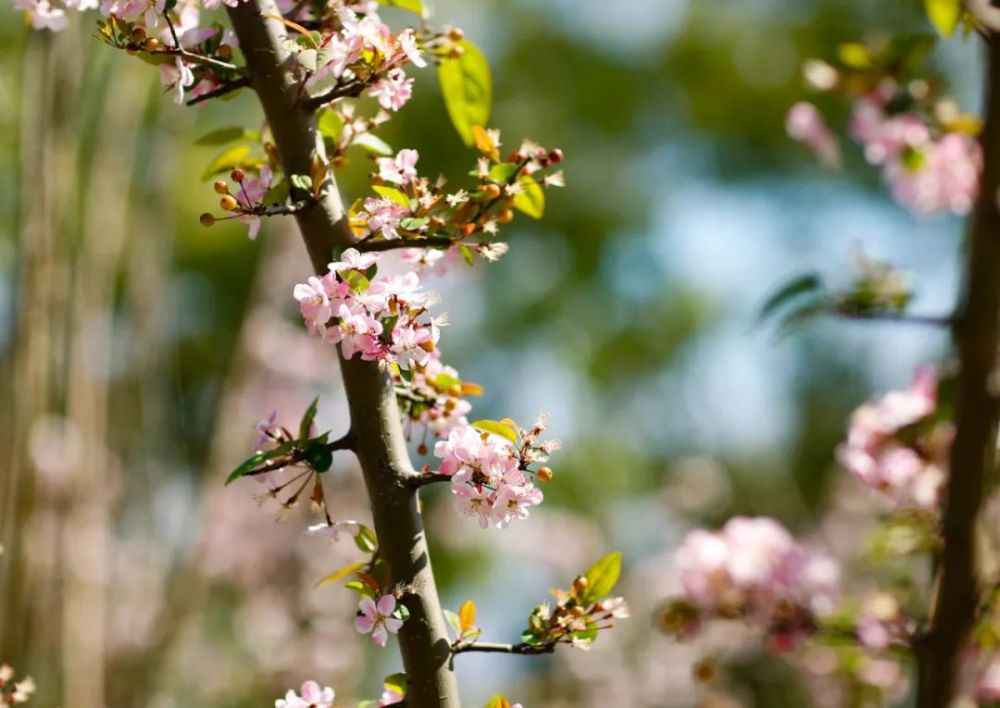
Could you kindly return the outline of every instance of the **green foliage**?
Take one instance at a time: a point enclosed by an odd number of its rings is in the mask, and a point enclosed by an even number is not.
[[[473,427],[486,432],[496,434],[516,444],[518,439],[517,431],[511,426],[501,422],[493,420],[479,420],[472,423]]]
[[[948,37],[953,34],[961,18],[963,9],[962,0],[924,0],[925,8],[929,19],[941,36]]]
[[[584,575],[587,581],[585,588],[579,599],[582,604],[589,604],[597,601],[608,595],[616,585],[621,573],[621,552],[615,551],[605,556],[595,563]]]
[[[541,219],[544,213],[545,203],[545,194],[541,186],[531,177],[526,175],[519,178],[517,183],[521,186],[521,191],[514,196],[513,207],[530,217],[536,219]]]
[[[490,116],[492,97],[492,81],[489,65],[486,58],[478,48],[467,39],[463,39],[459,44],[463,51],[460,57],[443,59],[438,69],[439,82],[447,111],[455,128],[466,145],[473,145],[473,126],[486,126]]]

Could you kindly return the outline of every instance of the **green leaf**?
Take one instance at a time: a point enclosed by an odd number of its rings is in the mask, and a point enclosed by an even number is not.
[[[377,540],[375,534],[372,529],[362,524],[359,527],[359,532],[353,537],[358,548],[364,552],[369,553],[374,553],[377,548]]]
[[[341,273],[341,277],[347,282],[352,290],[356,292],[363,292],[367,290],[370,285],[370,281],[365,275],[360,272],[355,270],[345,272],[347,274]]]
[[[405,673],[399,672],[386,676],[383,681],[383,686],[387,689],[392,690],[397,693],[404,694],[407,686],[407,678]]]
[[[544,213],[545,201],[545,195],[541,186],[531,176],[525,175],[518,178],[518,183],[521,187],[521,191],[515,195],[513,202],[514,207],[528,216],[535,219],[541,219]]]
[[[223,145],[243,139],[254,140],[259,138],[259,133],[248,131],[241,126],[232,126],[214,130],[207,133],[195,140],[195,144],[204,146]]]
[[[805,295],[817,295],[823,292],[822,280],[815,274],[807,274],[792,279],[772,294],[763,305],[758,316],[758,321],[764,321],[773,315],[789,302]]]
[[[290,185],[288,180],[282,179],[271,187],[263,197],[263,202],[271,204],[284,202],[289,197],[290,189]]]
[[[461,625],[461,621],[458,614],[448,609],[443,609],[443,613],[446,620],[453,633],[456,638],[460,637],[462,633]]]
[[[410,209],[410,202],[406,195],[398,189],[384,185],[377,185],[372,187],[376,193],[383,197],[387,198],[393,201],[408,210]]]
[[[439,82],[447,111],[454,126],[465,144],[469,146],[473,145],[473,125],[485,126],[488,122],[491,108],[492,92],[491,77],[489,65],[485,57],[477,47],[467,39],[463,39],[459,44],[464,51],[461,56],[443,60],[438,69]]]
[[[289,179],[292,185],[293,186],[300,190],[310,192],[312,191],[312,180],[309,176],[302,174],[293,174]]]
[[[299,431],[299,439],[306,439],[309,435],[309,431],[317,413],[319,397],[317,396],[312,401],[305,412],[300,422]]]
[[[245,461],[230,473],[225,482],[225,485],[228,485],[251,471],[259,465],[263,463],[268,459],[270,451],[263,451],[256,454]]]
[[[314,588],[319,588],[329,584],[334,583],[362,569],[367,565],[367,561],[359,561],[342,567],[325,576],[315,583]]]
[[[221,153],[209,163],[202,175],[202,180],[206,181],[218,173],[226,171],[238,166],[249,164],[254,161],[248,159],[252,148],[248,145],[239,145],[228,149]]]
[[[501,162],[492,166],[489,172],[489,178],[493,181],[502,184],[507,184],[518,170],[517,164],[508,162]]]
[[[384,141],[371,133],[364,133],[355,137],[351,144],[360,147],[373,154],[380,156],[392,156],[394,153],[392,148]]]
[[[962,0],[924,0],[925,10],[930,21],[942,37],[950,37],[958,25],[962,12]]]
[[[412,12],[422,17],[424,12],[422,0],[379,0],[380,4],[388,6],[395,7]]]
[[[332,110],[328,109],[324,109],[320,114],[317,120],[317,128],[324,137],[329,139],[335,141],[339,138],[345,125],[339,115]]]
[[[498,421],[490,420],[480,420],[472,423],[472,426],[489,433],[496,434],[510,441],[515,444],[517,443],[517,432],[510,426]]]
[[[474,260],[472,250],[465,244],[459,244],[459,250],[460,254],[464,261],[470,266],[474,266]]]
[[[406,230],[414,231],[418,230],[429,223],[429,218],[425,217],[406,217],[400,220],[400,227]]]
[[[318,441],[309,445],[304,452],[305,459],[308,463],[318,474],[329,470],[332,465],[333,457],[333,453],[329,446],[325,441],[320,442]]]
[[[589,604],[600,600],[608,595],[617,583],[621,572],[621,552],[615,551],[605,556],[587,570],[584,576],[588,582],[582,599],[582,604]]]

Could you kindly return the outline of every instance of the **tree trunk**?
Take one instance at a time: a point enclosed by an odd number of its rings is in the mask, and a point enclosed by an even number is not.
[[[361,465],[369,496],[381,555],[391,568],[392,581],[413,588],[402,601],[411,613],[398,635],[408,682],[406,704],[415,708],[460,707],[456,680],[449,666],[449,646],[418,507],[417,493],[406,484],[406,478],[415,474],[409,460],[391,378],[373,362],[341,359],[341,367],[348,399],[355,450]],[[316,130],[314,112],[298,105],[299,88],[284,69],[287,57],[280,44],[288,30],[274,18],[281,15],[273,0],[249,0],[228,11],[246,61],[252,85],[259,98],[275,140],[285,174],[309,174],[313,155],[324,155],[323,145]],[[343,203],[334,182],[322,199],[295,215],[316,273],[325,273],[334,248],[348,246],[355,240],[345,217]]]
[[[986,40],[985,120],[981,138],[984,166],[979,194],[971,220],[964,276],[965,292],[953,333],[960,366],[957,383],[956,434],[951,454],[949,476],[944,498],[942,528],[943,543],[939,580],[929,631],[917,646],[919,673],[918,708],[946,708],[954,695],[958,660],[969,637],[980,598],[979,580],[976,565],[976,526],[986,487],[992,482],[996,443],[998,383],[994,375],[997,361],[998,319],[1000,312],[1000,206],[997,199],[1000,188],[1000,36],[991,33]]]

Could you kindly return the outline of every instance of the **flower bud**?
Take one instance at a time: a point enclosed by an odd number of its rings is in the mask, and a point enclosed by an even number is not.
[[[476,223],[470,222],[463,225],[461,230],[464,235],[470,235],[475,232],[476,228]]]
[[[200,215],[199,220],[202,226],[207,227],[211,227],[215,222],[215,217],[210,213],[207,212]]]
[[[146,34],[145,30],[141,27],[135,27],[132,32],[131,37],[131,41],[136,44],[140,44],[144,42],[146,38]]]
[[[585,592],[589,585],[589,582],[585,576],[579,576],[573,580],[573,588],[574,592],[577,596],[581,596]]]
[[[455,42],[461,41],[464,37],[464,31],[460,28],[456,27],[452,27],[448,29],[447,35],[449,39]]]
[[[433,352],[435,348],[434,341],[428,340],[421,343],[420,347],[427,352]]]
[[[498,198],[501,194],[501,189],[497,184],[490,183],[485,186],[483,190],[484,194],[488,199],[493,200]]]
[[[556,164],[562,162],[563,158],[563,151],[557,148],[549,151],[547,157],[551,162]]]
[[[551,468],[547,466],[542,466],[537,471],[537,476],[540,481],[544,482],[548,482],[553,478],[554,474]]]
[[[220,199],[220,204],[221,208],[227,211],[233,211],[237,209],[238,204],[235,198],[231,195],[227,194]]]
[[[450,396],[457,398],[462,395],[463,391],[461,384],[455,383],[450,386],[448,392]]]
[[[417,453],[420,455],[426,455],[428,452],[428,446],[422,442],[417,447]]]
[[[506,224],[510,223],[514,219],[514,215],[513,211],[509,208],[505,208],[498,213],[497,217],[497,221],[501,224]]]
[[[457,59],[461,57],[465,52],[464,48],[459,45],[455,45],[449,50],[448,58]]]
[[[226,182],[222,180],[218,180],[214,182],[213,189],[219,194],[228,194],[228,186]]]
[[[217,57],[223,60],[227,60],[232,58],[233,52],[232,47],[227,44],[220,44],[216,51]]]
[[[160,49],[161,45],[160,41],[154,37],[150,37],[145,40],[144,45],[144,49],[149,52],[154,52]]]
[[[245,180],[245,174],[240,168],[235,168],[231,173],[231,178],[234,182],[241,183]]]

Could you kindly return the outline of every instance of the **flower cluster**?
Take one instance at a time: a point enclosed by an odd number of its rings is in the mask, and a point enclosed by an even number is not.
[[[507,251],[506,244],[489,241],[474,242],[468,239],[477,233],[490,239],[498,233],[500,225],[511,222],[515,208],[536,218],[541,216],[544,200],[543,187],[564,185],[562,171],[538,176],[543,171],[562,161],[562,151],[546,149],[526,141],[504,161],[500,160],[499,148],[500,140],[499,132],[476,128],[477,146],[482,155],[473,174],[478,180],[473,189],[445,192],[443,178],[433,182],[417,173],[418,154],[416,150],[404,149],[394,156],[378,159],[379,172],[373,179],[376,195],[354,205],[351,210],[351,226],[362,241],[376,240],[433,241],[438,251],[410,252],[407,259],[440,270],[445,249],[451,248],[469,263],[476,254],[493,262]]]
[[[952,424],[934,419],[937,408],[937,374],[931,366],[918,370],[910,389],[890,392],[859,407],[852,415],[847,440],[837,448],[837,457],[841,464],[862,483],[881,492],[898,507],[932,510],[937,507],[940,490],[946,476],[948,452],[953,434]]]
[[[316,681],[308,680],[301,685],[300,694],[296,693],[293,689],[289,689],[284,698],[275,700],[274,704],[275,708],[333,708],[335,693],[334,689],[330,687],[322,687]]]
[[[482,529],[492,525],[503,529],[513,520],[527,518],[531,507],[541,503],[544,494],[532,483],[532,473],[543,481],[551,478],[552,471],[544,466],[533,472],[530,465],[546,461],[549,454],[560,445],[554,440],[538,442],[538,436],[545,430],[546,420],[541,416],[530,429],[519,428],[511,421],[479,421],[471,426],[460,425],[452,429],[447,438],[435,444],[434,455],[441,459],[438,472],[450,478],[451,488],[461,513],[477,517]]]
[[[217,180],[214,184],[214,191],[221,195],[220,205],[223,210],[233,213],[233,217],[223,218],[236,218],[248,226],[248,237],[254,241],[258,236],[261,224],[261,216],[268,213],[264,200],[271,188],[273,177],[270,166],[265,164],[260,167],[258,177],[249,177],[243,169],[234,169],[230,175],[232,180],[237,186],[234,193],[225,180]],[[210,213],[206,212],[199,217],[203,226],[212,226],[218,219]]]
[[[867,163],[881,168],[896,200],[918,213],[949,211],[960,216],[969,213],[977,193],[982,165],[981,149],[976,139],[981,126],[977,119],[961,114],[954,101],[934,96],[934,83],[907,73],[927,48],[919,43],[900,42],[880,53],[856,44],[842,45],[837,66],[816,60],[807,61],[804,74],[808,83],[817,91],[840,91],[854,102],[848,133],[860,145]],[[787,116],[786,127],[790,136],[807,144],[826,165],[837,165],[840,159],[838,142],[813,104],[802,102],[793,106]]]
[[[413,29],[408,28],[395,35],[376,13],[376,3],[362,3],[352,8],[342,4],[334,7],[340,30],[326,35],[315,49],[308,42],[300,45],[302,49],[297,55],[300,64],[309,76],[307,84],[311,89],[320,92],[336,88],[357,89],[358,94],[366,85],[370,94],[386,110],[398,111],[412,96],[412,79],[407,78],[402,66],[408,62],[421,68],[427,65],[418,44],[417,36]]]
[[[361,253],[352,248],[344,251],[339,261],[330,263],[328,272],[322,277],[313,277],[295,286],[293,293],[309,331],[320,336],[323,340],[340,345],[342,354],[347,360],[359,353],[362,359],[376,361],[388,368],[391,364],[407,370],[416,365],[427,365],[439,336],[439,329],[446,321],[427,316],[427,309],[435,299],[420,288],[419,277],[413,271],[397,276],[376,275],[379,253]]]
[[[696,634],[704,620],[716,618],[743,618],[766,629],[773,642],[780,645],[814,631],[817,618],[833,610],[838,591],[839,569],[829,557],[812,552],[801,545],[777,522],[768,518],[733,517],[719,532],[696,530],[686,537],[676,552],[675,565],[683,591],[683,598],[670,604],[664,616],[664,627],[685,637]]]
[[[31,676],[26,676],[20,681],[13,681],[15,675],[13,667],[3,663],[0,667],[0,708],[27,702],[36,690],[35,684]]]

